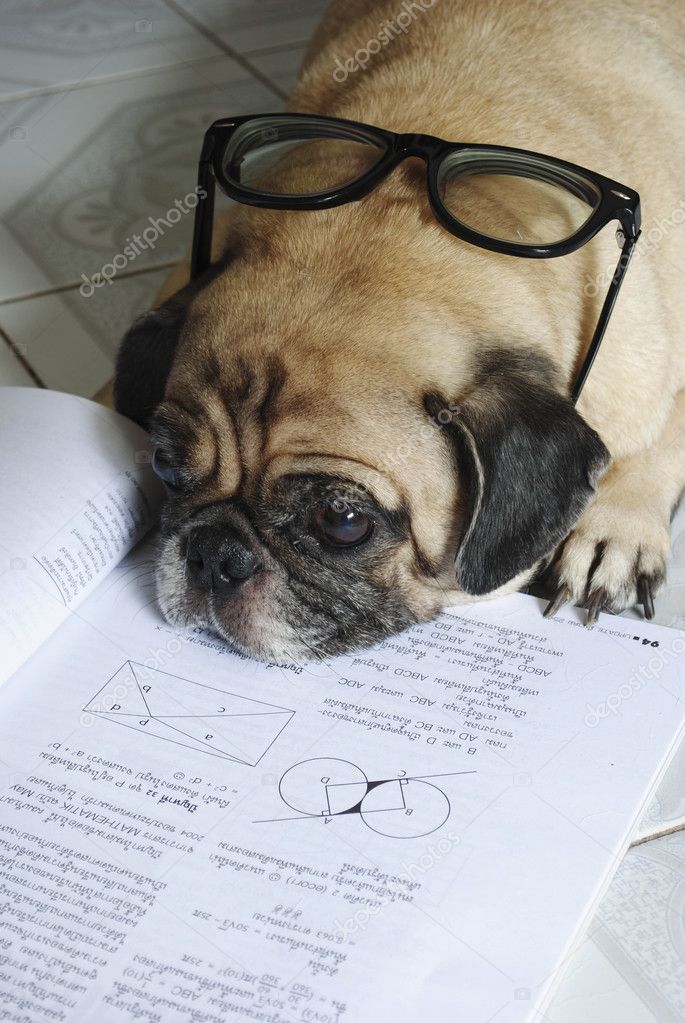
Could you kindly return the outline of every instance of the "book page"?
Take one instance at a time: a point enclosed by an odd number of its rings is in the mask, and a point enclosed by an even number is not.
[[[0,504],[0,684],[27,658],[143,536],[155,521],[163,489],[150,468],[150,450],[145,434],[139,427],[111,410],[76,396],[30,388],[0,388],[0,444],[2,448],[2,500]]]
[[[153,597],[151,549],[144,544],[108,577],[0,692],[0,744],[4,761],[0,800],[0,1016],[7,1021],[63,1020],[67,1023],[212,1023],[413,1022],[419,1019],[509,1023],[537,1020],[554,978],[626,848],[635,820],[663,771],[685,720],[684,634],[603,615],[590,632],[571,608],[547,622],[535,598],[521,594],[443,614],[363,653],[312,665],[267,664],[240,656],[207,631],[176,632],[158,616]]]
[[[590,633],[572,608],[547,622],[536,599],[522,594],[445,613],[367,651],[319,664],[269,664],[245,658],[203,630],[176,632],[161,620],[153,598],[151,549],[144,545],[114,571],[0,692],[0,742],[4,763],[0,799],[1,1009],[2,1020],[95,1023],[282,1023],[444,1020],[515,1023],[537,1019],[554,976],[626,848],[632,825],[658,780],[685,721],[684,636],[679,632],[604,616]]]

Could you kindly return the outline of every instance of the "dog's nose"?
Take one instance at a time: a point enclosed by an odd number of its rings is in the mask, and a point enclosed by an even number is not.
[[[193,530],[188,539],[186,559],[188,574],[193,584],[204,590],[226,596],[235,592],[243,582],[256,573],[260,566],[259,559],[244,542],[236,531],[218,526],[202,526]]]

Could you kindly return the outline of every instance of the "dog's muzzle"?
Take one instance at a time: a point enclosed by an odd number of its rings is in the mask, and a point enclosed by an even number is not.
[[[188,578],[192,585],[206,592],[210,592],[222,597],[229,597],[237,593],[243,583],[257,573],[261,567],[260,559],[236,530],[219,525],[197,526],[188,536],[186,560]]]

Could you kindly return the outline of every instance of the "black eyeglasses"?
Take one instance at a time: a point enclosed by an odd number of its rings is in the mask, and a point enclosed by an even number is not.
[[[449,142],[430,135],[396,133],[354,121],[301,114],[271,114],[217,120],[207,131],[200,157],[191,268],[192,279],[203,273],[210,265],[216,180],[227,196],[244,204],[275,209],[302,210],[327,209],[363,198],[406,157],[421,157],[426,161],[428,194],[434,214],[443,227],[462,240],[491,251],[527,258],[552,258],[571,253],[589,241],[610,221],[618,220],[617,239],[622,250],[589,347],[570,396],[577,401],[602,340],[627,267],[640,232],[640,200],[637,191],[582,167],[533,152],[499,146]]]

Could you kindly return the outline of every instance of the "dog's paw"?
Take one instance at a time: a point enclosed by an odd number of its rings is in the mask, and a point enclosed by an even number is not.
[[[663,583],[670,544],[668,523],[664,523],[659,516],[650,513],[647,496],[643,508],[612,505],[598,496],[598,500],[590,506],[558,550],[550,567],[549,575],[557,592],[544,613],[548,616],[554,615],[564,603],[572,602],[588,608],[587,626],[596,623],[601,609],[616,613],[641,603],[646,619],[654,617],[654,596]]]

